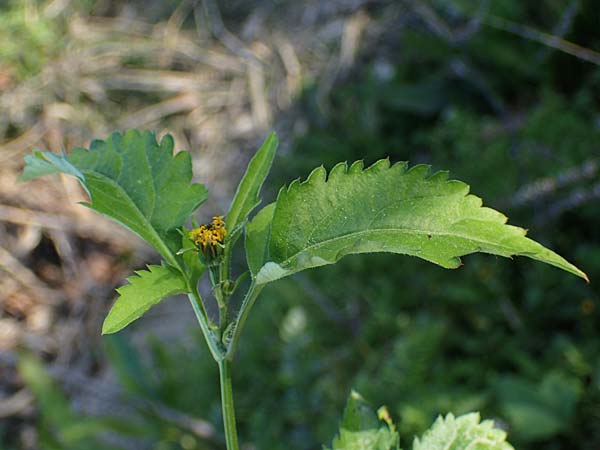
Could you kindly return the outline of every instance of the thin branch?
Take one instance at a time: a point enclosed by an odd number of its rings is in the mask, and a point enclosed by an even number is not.
[[[519,24],[497,16],[490,15],[483,19],[485,24],[489,26],[550,47],[596,65],[600,65],[600,53],[554,35],[547,33],[526,25]]]

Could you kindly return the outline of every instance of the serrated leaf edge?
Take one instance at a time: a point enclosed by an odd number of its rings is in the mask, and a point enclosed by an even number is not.
[[[445,196],[461,195],[473,202],[475,207],[479,208],[479,212],[487,214],[486,221],[492,221],[492,214],[496,222],[507,226],[515,233],[526,236],[527,230],[516,226],[507,224],[508,219],[506,215],[491,208],[482,206],[484,201],[479,197],[470,193],[469,185],[459,180],[449,179],[449,172],[444,170],[430,174],[431,166],[426,164],[419,164],[409,167],[406,161],[397,162],[391,165],[389,158],[383,158],[364,169],[364,160],[357,160],[349,166],[347,162],[339,162],[328,172],[322,165],[312,170],[305,180],[298,178],[280,188],[275,202],[276,208],[279,201],[298,190],[316,183],[328,183],[340,176],[360,174],[375,171],[397,170],[404,175],[414,174],[426,181],[438,180],[458,186]],[[256,284],[264,284],[294,273],[287,271],[286,266],[298,256],[310,249],[317,248],[322,245],[360,233],[356,232],[337,237],[333,239],[314,244],[290,256],[280,263],[268,261],[262,266],[256,276]],[[556,255],[565,262],[569,272],[578,276],[589,282],[588,275],[553,251],[542,246],[542,248]],[[461,264],[461,258],[456,256],[454,264],[443,266],[447,268],[458,268]],[[429,231],[408,229],[404,232],[419,234],[434,234]],[[469,239],[478,242],[471,237],[458,234],[436,233],[441,236],[448,235]],[[394,229],[365,230],[365,233],[396,231],[395,227]],[[521,255],[534,258],[535,253],[522,253]],[[511,257],[515,253],[507,251],[506,257]],[[462,219],[452,224],[455,225],[467,219]],[[478,220],[477,216],[468,220]],[[502,247],[502,241],[496,245]],[[566,271],[565,267],[556,266]],[[478,241],[485,245],[486,241]],[[324,264],[330,262],[324,260]],[[273,216],[277,213],[275,209]]]
[[[144,307],[130,315],[124,319],[119,321],[109,329],[107,329],[107,322],[113,310],[112,307],[104,321],[101,334],[110,334],[115,333],[123,329],[146,313],[149,309],[168,297],[178,294],[186,292],[185,280],[178,270],[172,267],[163,265],[146,265],[146,269],[136,270],[133,274],[126,278],[127,283],[115,290],[119,295],[113,304],[113,308],[120,298],[126,295],[125,293],[130,289],[136,289],[136,282],[143,279],[144,275],[150,274],[154,274],[156,269],[165,269],[174,271],[175,274],[180,277],[183,284],[182,288],[174,289],[144,305]],[[133,316],[138,316],[133,319],[130,318]]]

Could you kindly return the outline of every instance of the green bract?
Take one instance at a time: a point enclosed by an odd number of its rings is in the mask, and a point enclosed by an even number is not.
[[[362,161],[357,161],[349,167],[344,163],[337,164],[328,174],[323,167],[316,168],[304,182],[295,181],[287,188],[282,188],[275,203],[264,208],[248,226],[246,245],[248,263],[257,284],[264,284],[306,269],[334,263],[345,255],[358,253],[389,252],[416,256],[446,268],[456,268],[461,265],[460,256],[478,252],[489,253],[502,256],[523,255],[555,266],[586,279],[583,272],[560,256],[527,237],[524,229],[506,224],[507,217],[493,209],[482,207],[482,199],[469,194],[469,186],[459,181],[448,180],[448,172],[438,172],[428,177],[429,166],[419,165],[408,169],[406,162],[391,165],[386,158],[364,170]]]

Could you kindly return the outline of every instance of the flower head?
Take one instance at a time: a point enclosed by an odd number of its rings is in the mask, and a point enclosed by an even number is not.
[[[209,224],[204,224],[194,229],[189,232],[189,237],[199,249],[200,249],[207,260],[215,260],[222,254],[223,244],[227,231],[222,216],[214,216],[212,222]]]

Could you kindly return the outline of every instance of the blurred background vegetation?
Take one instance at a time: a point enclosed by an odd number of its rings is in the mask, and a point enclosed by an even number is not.
[[[227,1],[3,0],[0,11],[0,449],[223,449],[216,370],[184,301],[175,298],[165,302],[129,330],[107,339],[99,336],[101,322],[123,277],[157,257],[137,240],[75,204],[83,195],[73,180],[54,178],[24,185],[14,184],[25,153],[36,147],[60,151],[129,126],[173,133],[179,148],[192,150],[197,176],[213,194],[200,219],[225,211],[245,164],[269,129],[277,130],[283,142],[264,196],[273,198],[279,186],[319,165],[361,159],[369,163],[386,156],[447,170],[533,236],[580,266],[593,281],[588,285],[558,270],[522,259],[507,261],[488,256],[468,256],[459,271],[448,271],[412,258],[383,255],[350,257],[338,264],[306,273],[269,286],[249,322],[233,376],[240,432],[247,449],[315,449],[332,439],[349,390],[354,387],[375,405],[387,404],[407,446],[412,435],[429,426],[438,413],[478,411],[507,430],[516,449],[600,449],[600,225],[600,53],[600,16],[593,0],[444,0]]]

